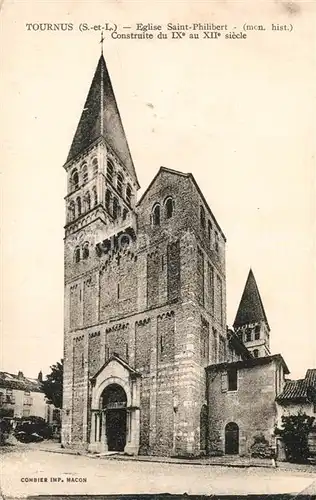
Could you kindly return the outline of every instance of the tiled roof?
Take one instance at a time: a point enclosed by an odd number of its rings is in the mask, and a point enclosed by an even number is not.
[[[20,376],[6,372],[0,372],[0,388],[26,391],[33,392],[43,392],[40,380],[28,378],[21,375]]]
[[[255,278],[253,273],[251,269],[250,269],[244,290],[242,296],[238,309],[234,323],[234,329],[244,325],[251,323],[255,323],[263,321],[269,326]]]
[[[316,389],[316,369],[308,369],[304,379],[294,380],[290,380],[286,381],[285,385],[282,392],[276,399],[276,401],[281,403],[292,402],[297,402],[295,403],[304,402],[309,402],[308,396],[311,387]]]
[[[305,402],[307,395],[307,388],[308,386],[306,380],[302,379],[298,380],[288,380],[285,384],[282,392],[276,399],[276,401],[281,402]]]
[[[316,369],[308,369],[305,376],[305,380],[306,380],[308,384],[316,387]]]

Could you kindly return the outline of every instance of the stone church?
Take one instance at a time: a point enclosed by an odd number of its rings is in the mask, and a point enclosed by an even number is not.
[[[92,452],[114,451],[135,454],[182,456],[210,453],[248,453],[254,434],[262,432],[269,441],[275,420],[275,397],[282,389],[287,367],[280,355],[271,356],[269,348],[270,329],[253,273],[249,275],[232,330],[226,328],[225,235],[192,174],[161,167],[139,200],[136,195],[140,186],[121,120],[106,64],[102,54],[99,60],[77,129],[64,167],[67,175],[66,216],[64,247],[65,298],[64,357],[64,377],[62,435],[62,445],[87,449]]]

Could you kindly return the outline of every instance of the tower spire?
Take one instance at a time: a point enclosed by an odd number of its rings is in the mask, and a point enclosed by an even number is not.
[[[130,174],[137,187],[139,187],[136,173],[117,105],[108,70],[104,58],[103,53],[101,53],[95,73],[85,103],[70,149],[66,162],[67,163],[73,160],[85,151],[97,140],[102,137],[109,148],[123,165]],[[102,45],[104,38],[103,33],[100,42]]]
[[[101,83],[100,102],[100,133],[102,137],[104,130],[104,82],[103,84],[104,78],[104,68],[102,64],[101,66],[101,80],[100,85]],[[104,42],[103,30],[101,33],[100,45],[101,43],[101,58],[103,58],[103,40]]]
[[[104,37],[104,33],[102,30],[101,34],[101,38],[99,43],[101,44],[101,57],[103,54],[103,47]]]

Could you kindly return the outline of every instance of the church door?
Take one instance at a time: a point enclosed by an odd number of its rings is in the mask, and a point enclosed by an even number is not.
[[[225,430],[225,454],[229,454],[230,455],[239,453],[239,429],[237,424],[233,422],[231,422],[226,425]]]
[[[126,443],[127,425],[127,418],[126,403],[127,401],[126,394],[123,388],[117,384],[112,384],[106,387],[102,395],[102,405],[106,410],[106,434],[108,449],[108,451],[124,451]]]

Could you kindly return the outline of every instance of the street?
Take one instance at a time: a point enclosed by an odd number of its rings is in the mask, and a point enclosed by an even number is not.
[[[315,474],[299,471],[252,467],[246,468],[144,462],[82,456],[48,452],[32,447],[13,449],[1,455],[1,492],[4,498],[10,497],[16,498],[30,495],[69,494],[73,495],[158,493],[208,495],[215,494],[248,494],[305,493],[311,495],[316,494]]]

